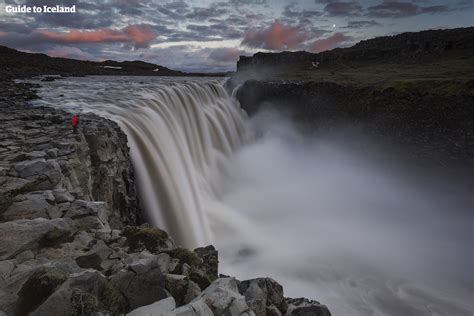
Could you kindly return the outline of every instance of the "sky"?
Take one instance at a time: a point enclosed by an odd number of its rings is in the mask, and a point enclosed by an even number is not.
[[[45,53],[51,56],[100,61],[110,59],[121,61],[126,60],[141,60],[158,64],[177,70],[206,72],[233,71],[239,56],[253,54],[259,51],[271,52],[304,50],[314,52],[350,46],[362,40],[380,36],[394,35],[403,32],[472,26],[474,19],[474,0],[366,0],[362,1],[340,0],[222,0],[218,1],[204,0],[107,0],[103,1],[81,0],[0,0],[0,44],[24,51]],[[37,6],[76,6],[76,13],[6,13],[6,7],[18,5]]]

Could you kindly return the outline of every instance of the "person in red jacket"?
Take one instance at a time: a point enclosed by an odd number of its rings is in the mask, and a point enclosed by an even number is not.
[[[79,117],[78,115],[74,115],[72,119],[72,126],[74,134],[77,134],[78,132]]]

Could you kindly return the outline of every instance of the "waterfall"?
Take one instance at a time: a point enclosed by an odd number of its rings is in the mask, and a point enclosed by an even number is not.
[[[246,114],[236,99],[228,94],[219,80],[179,79],[175,78],[171,81],[166,78],[134,80],[118,78],[91,79],[86,83],[89,88],[84,90],[84,79],[64,80],[53,89],[42,90],[42,98],[37,103],[83,113],[92,112],[116,121],[127,135],[133,164],[136,173],[141,205],[145,212],[146,219],[151,225],[167,230],[179,245],[190,247],[203,246],[211,243],[210,212],[219,212],[219,199],[230,155],[246,142],[248,132],[246,126]],[[61,100],[60,94],[68,95],[67,101]]]
[[[239,104],[229,96],[221,85],[192,83],[171,86],[148,92],[148,99],[137,103],[133,111],[113,116],[128,136],[131,153],[137,177],[140,194],[140,201],[146,211],[148,221],[153,225],[166,229],[180,245],[191,247],[211,243],[211,233],[206,212],[211,202],[219,197],[219,177],[225,169],[228,157],[246,141],[245,113],[239,108]]]

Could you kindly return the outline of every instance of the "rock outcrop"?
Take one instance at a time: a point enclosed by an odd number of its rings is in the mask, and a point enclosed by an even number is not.
[[[101,228],[117,228],[137,223],[139,212],[132,166],[130,160],[126,136],[114,122],[89,114],[81,116],[79,134],[74,134],[70,126],[71,115],[66,113],[48,108],[30,107],[14,95],[19,84],[6,83],[2,86],[0,106],[2,113],[0,117],[0,221],[42,218],[50,219],[61,218],[68,218]]]

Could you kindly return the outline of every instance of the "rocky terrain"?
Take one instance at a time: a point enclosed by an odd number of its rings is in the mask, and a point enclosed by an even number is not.
[[[10,81],[0,81],[0,315],[259,315],[331,315],[327,307],[314,300],[285,298],[281,285],[268,277],[242,281],[218,273],[218,251],[211,246],[190,250],[178,247],[165,231],[142,224],[126,136],[114,122],[89,114],[80,116],[79,134],[74,134],[70,126],[71,114],[53,109],[29,106],[26,101],[36,97],[31,86]]]
[[[328,130],[347,125],[356,126],[372,136],[388,138],[390,143],[399,144],[416,157],[427,158],[443,165],[448,164],[474,165],[474,123],[471,118],[474,114],[474,27],[449,30],[434,30],[377,38],[361,42],[351,47],[314,54],[306,52],[258,53],[251,57],[242,56],[239,61],[237,73],[226,84],[230,90],[240,85],[237,96],[243,108],[250,114],[256,113],[262,106],[272,106],[301,122],[309,131]],[[317,68],[311,66],[313,61],[320,63]]]

